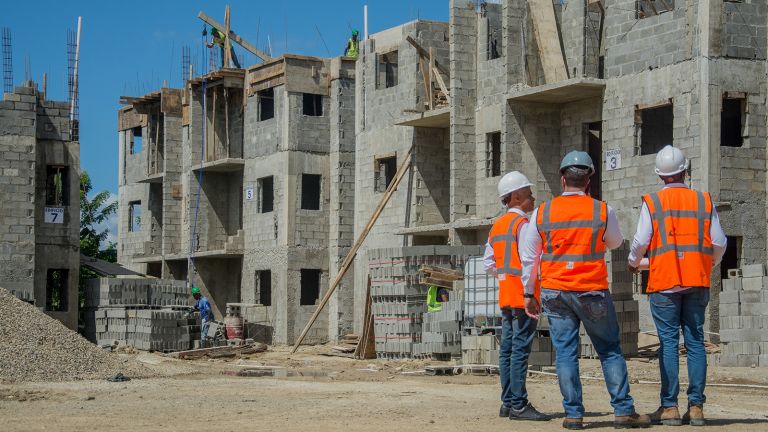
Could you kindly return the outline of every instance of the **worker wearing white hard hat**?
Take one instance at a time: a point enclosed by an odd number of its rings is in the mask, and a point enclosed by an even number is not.
[[[537,325],[537,320],[527,316],[524,310],[523,285],[520,277],[522,269],[518,245],[523,228],[528,222],[527,213],[533,210],[535,201],[531,189],[532,184],[525,175],[517,171],[506,173],[500,180],[497,189],[498,195],[506,211],[494,224],[489,234],[484,260],[486,271],[496,276],[499,286],[498,301],[502,316],[502,330],[499,362],[502,402],[499,415],[514,420],[548,420],[549,416],[541,413],[529,402],[526,387],[526,379],[529,353]]]
[[[637,230],[632,243],[628,260],[629,270],[636,273],[639,267],[647,261],[649,266],[648,285],[646,291],[649,295],[650,306],[661,344],[659,362],[661,381],[660,406],[650,417],[656,424],[679,425],[684,422],[701,426],[705,423],[703,408],[707,369],[703,327],[712,270],[721,260],[726,248],[727,241],[709,193],[689,189],[685,181],[690,162],[680,149],[667,145],[656,156],[655,172],[666,185],[659,191],[644,195]],[[679,334],[682,327],[685,340],[689,380],[688,391],[688,410],[681,418],[678,406],[679,382]],[[643,259],[647,252],[649,259]]]

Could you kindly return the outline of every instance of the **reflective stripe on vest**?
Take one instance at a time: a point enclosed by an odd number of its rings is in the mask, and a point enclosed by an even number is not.
[[[650,271],[647,292],[655,292],[682,286],[710,287],[713,248],[711,242],[710,229],[712,213],[712,202],[708,194],[684,188],[666,188],[661,191],[646,195],[643,198],[651,217],[653,232],[648,251],[650,262]]]
[[[541,271],[542,286],[546,288],[574,291],[588,291],[608,289],[607,268],[605,261],[606,247],[603,239],[607,224],[607,207],[605,203],[584,195],[569,195],[555,198],[551,202],[542,204],[539,208],[537,219],[537,227],[542,240]]]
[[[523,271],[518,249],[518,235],[521,225],[529,221],[526,217],[522,216],[515,212],[508,212],[495,222],[490,232],[488,241],[494,251],[499,292],[498,299],[499,307],[524,308],[523,287],[521,277]],[[539,287],[538,282],[535,288],[535,296],[539,297]]]

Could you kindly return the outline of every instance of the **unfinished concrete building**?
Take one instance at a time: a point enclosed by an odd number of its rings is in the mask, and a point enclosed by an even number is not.
[[[35,83],[28,81],[10,93],[5,93],[0,105],[0,203],[0,285],[22,299],[31,302],[72,329],[76,329],[78,320],[78,283],[80,259],[79,248],[79,145],[77,133],[77,120],[71,122],[70,103],[46,100],[44,93],[39,92]]]
[[[380,196],[381,186],[412,145],[414,150],[412,177],[403,183],[369,237],[369,247],[391,247],[407,245],[483,245],[492,222],[502,211],[495,192],[501,174],[520,169],[535,183],[534,191],[539,203],[560,192],[558,168],[561,157],[571,149],[587,150],[599,166],[590,193],[615,207],[625,236],[631,239],[639,214],[641,194],[661,187],[653,170],[655,153],[667,143],[683,149],[691,160],[691,186],[712,193],[730,243],[722,268],[765,261],[766,123],[766,28],[768,8],[754,1],[677,1],[655,2],[630,0],[562,2],[513,0],[497,2],[450,1],[450,24],[418,21],[375,34],[362,43],[357,69],[356,229],[359,233]],[[641,302],[640,327],[652,328],[641,280],[634,281],[624,270],[624,258],[614,254],[613,286],[634,286],[635,298]],[[720,268],[714,274],[708,330],[717,333]],[[367,277],[365,258],[357,260],[356,291],[358,300],[364,296]]]
[[[177,113],[163,111],[167,89],[138,99],[125,99],[134,108],[124,108],[121,117],[145,105],[161,123],[161,133],[152,127],[152,114],[145,118],[141,137],[146,137],[135,163],[120,164],[122,173],[140,170],[142,176],[131,175],[121,187],[120,262],[131,268],[164,278],[188,280],[212,298],[215,315],[221,318],[228,303],[239,303],[246,319],[263,331],[257,336],[276,343],[292,343],[309,318],[352,242],[352,225],[354,126],[354,60],[341,58],[332,59],[287,55],[250,68],[218,70],[188,81]],[[352,286],[350,281],[337,294],[306,341],[310,343],[323,342],[351,330]],[[130,148],[129,132],[121,132],[121,155]],[[152,170],[155,161],[165,161],[164,171]],[[121,124],[121,130],[135,129],[134,123]],[[140,212],[143,223],[137,226],[134,221]]]

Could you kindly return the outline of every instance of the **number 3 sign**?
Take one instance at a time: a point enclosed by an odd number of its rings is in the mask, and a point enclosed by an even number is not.
[[[606,160],[605,158],[606,166],[606,170],[610,171],[611,170],[621,169],[621,150],[619,149],[606,150]]]

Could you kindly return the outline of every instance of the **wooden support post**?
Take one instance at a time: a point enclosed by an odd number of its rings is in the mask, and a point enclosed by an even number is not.
[[[429,109],[430,87],[430,80],[428,70],[429,66],[428,66],[426,61],[421,57],[419,60],[420,67],[422,74],[425,92],[425,101],[426,109]]]
[[[566,80],[568,76],[561,48],[559,34],[552,0],[529,0],[529,5],[534,26],[534,32],[538,47],[539,55],[545,75],[545,79],[546,83],[552,83]]]
[[[270,60],[273,58],[260,50],[238,35],[233,31],[230,30],[227,36],[244,48],[258,57],[265,62]],[[218,29],[223,29],[224,26],[203,12],[202,11],[198,13],[198,18],[204,22]]]
[[[434,62],[433,50],[430,46],[429,52],[429,56],[428,61],[429,59],[428,78],[429,76],[428,83],[428,88],[429,108],[430,110],[434,109],[434,105],[433,80],[433,71],[435,63]]]
[[[321,300],[318,306],[300,335],[292,349],[291,353],[295,353],[319,315],[336,289],[352,263],[359,249],[365,240],[388,202],[394,193],[411,164],[411,159],[413,148],[412,146],[408,151],[394,178],[370,218],[366,226],[360,234],[343,261],[335,278]]]
[[[224,106],[225,116],[225,137],[226,157],[231,157],[230,146],[229,116],[228,103],[229,102],[228,97],[228,89],[225,87],[223,87],[224,100],[225,108]]]
[[[411,36],[407,36],[406,39],[417,51],[422,58],[429,59],[429,52],[422,47]],[[451,76],[449,72],[445,67],[440,64],[436,64],[436,66],[439,71],[447,76]]]
[[[46,100],[47,88],[47,74],[45,73],[43,73],[43,84],[42,99],[45,100]]]
[[[230,10],[229,5],[225,5],[225,30],[224,34],[226,35],[224,42],[224,61],[225,67],[229,68],[232,67],[231,51],[230,33]]]
[[[450,104],[450,95],[448,91],[444,81],[441,75],[437,69],[433,67],[433,72],[435,79],[439,86],[442,92],[445,94],[447,102]]]

